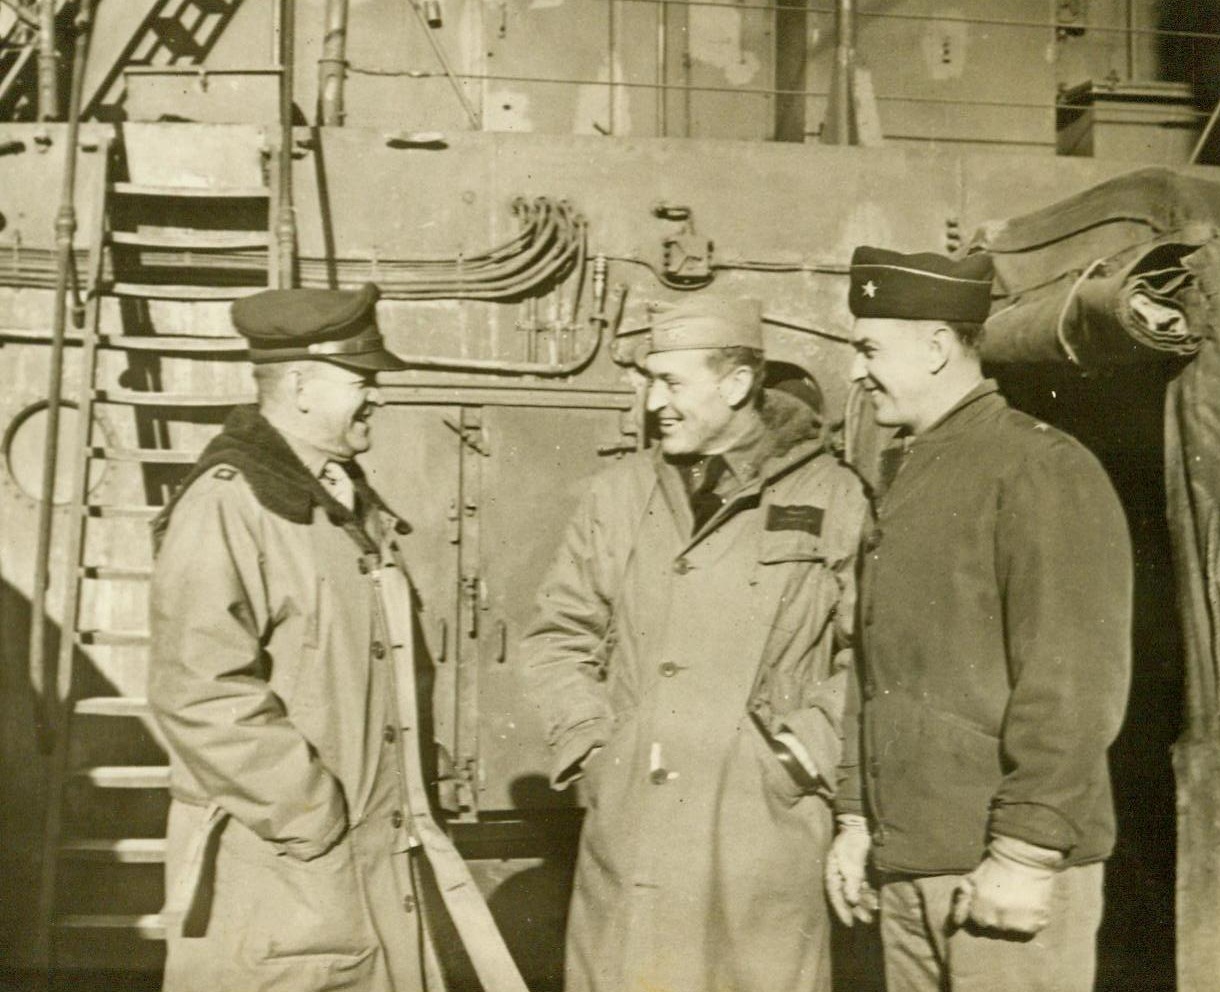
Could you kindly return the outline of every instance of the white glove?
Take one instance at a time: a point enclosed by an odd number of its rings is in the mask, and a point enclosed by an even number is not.
[[[1013,838],[995,835],[988,847],[987,853],[977,868],[958,882],[954,895],[953,920],[959,927],[970,921],[980,928],[1033,935],[1049,924],[1054,879],[1064,858],[1063,852],[1038,846]]]
[[[856,918],[866,923],[871,922],[877,907],[877,895],[866,880],[866,870],[871,844],[871,837],[864,817],[852,814],[842,814],[837,817],[839,830],[832,843],[826,861],[825,878],[829,900],[836,915],[845,926],[852,926]]]

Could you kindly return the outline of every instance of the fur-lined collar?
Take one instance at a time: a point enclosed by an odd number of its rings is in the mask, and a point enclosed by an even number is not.
[[[321,507],[336,525],[342,526],[354,521],[354,514],[334,499],[300,460],[280,434],[253,405],[235,407],[227,418],[221,433],[211,440],[170,502],[154,521],[154,538],[163,534],[177,500],[190,484],[211,469],[221,464],[230,465],[241,473],[261,505],[269,511],[293,523],[306,524],[311,523],[314,507]],[[358,465],[352,461],[347,465],[361,504],[370,510],[389,511],[369,485]]]

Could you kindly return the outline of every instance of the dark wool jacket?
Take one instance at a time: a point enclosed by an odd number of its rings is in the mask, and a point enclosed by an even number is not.
[[[1008,407],[993,381],[978,386],[933,428],[913,439],[902,467],[880,503],[875,530],[865,539],[860,594],[862,730],[860,764],[846,771],[838,802],[841,811],[867,811],[874,828],[874,860],[883,869],[921,873],[962,873],[976,866],[992,833],[1067,852],[1068,864],[1099,860],[1111,853],[1115,828],[1106,755],[1123,719],[1129,685],[1133,564],[1125,516],[1103,468],[1075,439]]]

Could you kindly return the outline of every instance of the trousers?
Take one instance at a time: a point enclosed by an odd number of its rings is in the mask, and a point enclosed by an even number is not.
[[[958,927],[952,921],[953,894],[960,875],[892,876],[882,884],[880,898],[880,927],[888,992],[1092,992],[1096,967],[1096,938],[1103,910],[1103,865],[1098,863],[1064,869],[1054,880],[1050,924],[1032,937],[981,931],[970,926]]]

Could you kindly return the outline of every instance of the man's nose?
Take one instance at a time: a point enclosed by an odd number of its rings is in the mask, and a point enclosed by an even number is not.
[[[668,401],[668,391],[663,382],[654,380],[649,382],[646,388],[645,399],[646,409],[650,412],[655,413],[664,407]]]
[[[376,385],[372,385],[366,388],[366,402],[379,407],[384,405],[384,400],[379,389]]]
[[[849,376],[852,381],[860,381],[867,378],[868,373],[864,356],[857,351],[851,363]]]

